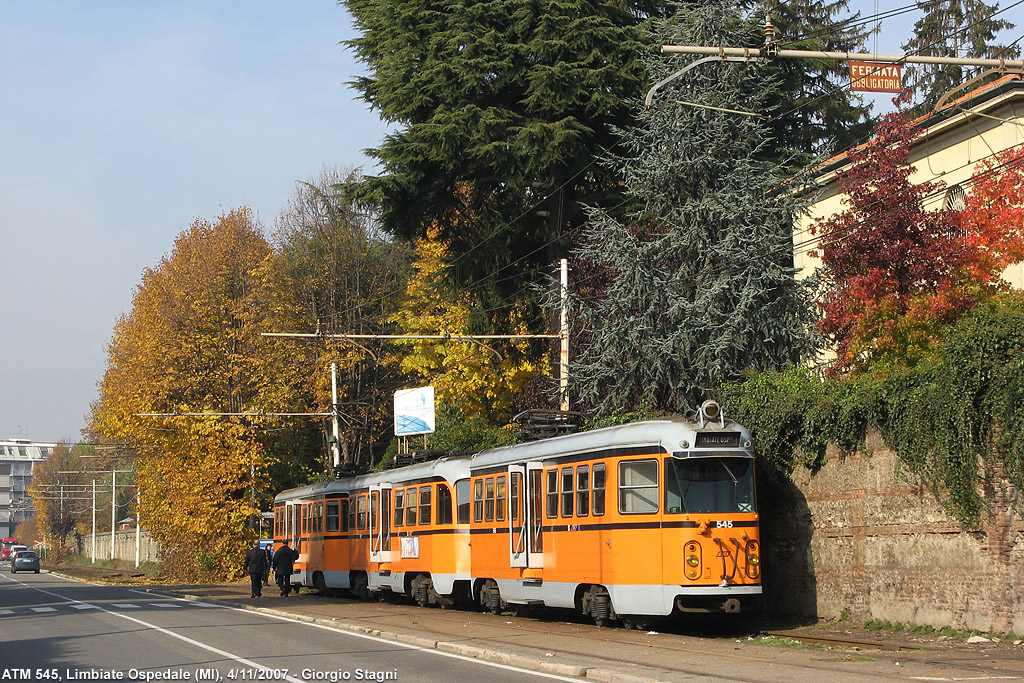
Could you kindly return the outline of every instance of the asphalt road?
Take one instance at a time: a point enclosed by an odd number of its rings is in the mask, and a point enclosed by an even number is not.
[[[130,680],[153,681],[178,680],[238,683],[245,681],[400,681],[406,683],[425,681],[491,681],[574,680],[453,655],[229,606],[208,604],[124,587],[80,583],[47,574],[4,574],[0,574],[0,680],[27,680],[60,683],[71,680]]]

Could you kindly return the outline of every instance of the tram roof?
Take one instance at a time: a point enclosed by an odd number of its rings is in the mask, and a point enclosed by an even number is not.
[[[281,492],[275,498],[275,502],[342,493],[382,483],[398,483],[439,477],[451,482],[468,477],[470,470],[505,464],[544,460],[558,457],[620,449],[652,447],[667,453],[693,449],[696,432],[740,432],[740,443],[752,440],[749,431],[737,422],[726,419],[723,424],[717,420],[707,421],[702,429],[695,420],[680,416],[647,420],[485,450],[471,456],[449,456],[403,467],[306,485]]]
[[[487,450],[472,457],[472,468],[476,469],[515,462],[538,461],[551,458],[601,451],[642,447],[656,447],[662,451],[671,453],[692,448],[696,431],[741,432],[740,441],[750,441],[749,431],[736,422],[726,419],[724,425],[716,420],[706,423],[703,428],[694,420],[681,416],[653,419],[619,425]],[[684,447],[683,441],[690,445]]]

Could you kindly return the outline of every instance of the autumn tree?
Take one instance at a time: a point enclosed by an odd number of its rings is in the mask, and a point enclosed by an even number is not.
[[[745,368],[773,369],[798,360],[810,349],[806,331],[811,322],[808,294],[793,275],[790,231],[797,204],[790,193],[779,191],[783,181],[779,167],[764,160],[767,131],[762,119],[734,114],[736,110],[757,111],[764,101],[767,75],[759,66],[719,63],[688,73],[685,82],[673,81],[658,95],[668,104],[638,113],[639,124],[624,131],[618,154],[608,159],[624,182],[625,194],[638,209],[624,220],[595,208],[574,269],[574,282],[601,281],[582,299],[577,286],[573,328],[586,342],[577,348],[570,374],[582,404],[607,411],[642,407],[679,411],[698,404],[723,381],[737,377]],[[740,45],[761,30],[759,21],[746,18],[730,3],[712,2],[659,24],[655,43]],[[658,81],[681,66],[657,55],[645,58],[650,81]]]
[[[64,443],[60,443],[55,446],[51,455],[33,468],[32,482],[28,492],[35,508],[38,531],[49,539],[51,546],[58,556],[63,555],[66,549],[65,544],[75,531],[78,524],[90,518],[91,510],[85,501],[91,480],[81,456],[82,447],[72,447]]]
[[[212,223],[199,219],[177,237],[173,251],[152,268],[146,269],[135,291],[131,312],[118,320],[108,352],[108,363],[91,416],[91,429],[108,440],[136,439],[140,454],[135,463],[143,523],[166,550],[171,565],[184,577],[233,575],[239,571],[238,560],[250,535],[243,522],[259,509],[261,498],[269,495],[268,469],[272,455],[265,448],[266,427],[281,424],[259,413],[305,410],[293,389],[296,379],[290,363],[290,349],[279,341],[260,337],[276,299],[268,281],[270,246],[246,207],[225,213]],[[226,415],[194,416],[209,413],[248,414],[236,417]]]
[[[969,193],[964,194],[964,207],[959,216],[961,233],[966,239],[972,257],[968,265],[973,276],[981,282],[1001,284],[998,279],[1007,267],[1024,261],[1024,144],[1020,144],[986,158],[975,167]]]
[[[1014,24],[1003,18],[998,5],[980,0],[918,0],[917,5],[924,15],[914,24],[914,36],[902,46],[907,53],[912,55],[969,58],[1016,58],[1019,54],[1019,47],[999,45],[994,38],[1000,30],[1013,28]],[[956,65],[909,65],[905,81],[919,103],[919,111],[930,110],[943,94],[981,72],[979,68]]]
[[[411,379],[432,385],[439,403],[456,405],[465,417],[480,416],[489,424],[504,425],[512,418],[517,395],[533,380],[536,373],[546,371],[545,365],[531,360],[531,345],[523,340],[512,342],[489,340],[469,341],[446,339],[405,340],[397,343],[399,366]],[[425,238],[416,240],[414,268],[398,310],[389,318],[398,334],[449,335],[492,334],[491,319],[494,314],[482,314],[471,290],[454,290],[450,276],[450,244],[441,237],[439,230],[430,230]],[[514,334],[529,334],[520,308],[513,304],[504,308],[502,329],[512,329]]]
[[[1013,149],[979,163],[965,199],[966,208],[960,212],[946,207],[928,211],[924,201],[943,189],[939,181],[912,183],[909,150],[921,132],[898,111],[883,117],[869,146],[849,152],[850,168],[839,176],[847,209],[815,223],[812,231],[819,235],[823,282],[820,329],[831,339],[838,354],[832,372],[873,365],[877,368],[887,364],[912,365],[939,340],[942,328],[960,317],[980,300],[1004,286],[999,275],[1008,265],[1024,260],[1024,202],[1020,147]]]
[[[277,219],[274,234],[273,277],[281,305],[275,310],[274,321],[279,331],[372,335],[387,332],[409,270],[410,249],[404,244],[389,238],[364,214],[342,197],[338,186],[359,179],[356,173],[327,168],[317,177],[297,184],[295,195]],[[302,390],[309,407],[321,412],[331,411],[331,364],[337,362],[340,372],[338,392],[341,405],[341,449],[344,463],[368,465],[386,444],[392,392],[402,384],[402,377],[379,343],[363,339],[327,339],[319,342],[289,341],[293,353],[292,364],[307,377]],[[326,453],[326,432],[312,424],[314,431],[301,440],[308,455]],[[317,471],[324,471],[325,461],[310,463],[297,452],[293,462],[306,462]]]

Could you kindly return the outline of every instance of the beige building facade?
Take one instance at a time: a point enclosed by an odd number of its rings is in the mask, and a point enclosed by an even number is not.
[[[970,187],[981,161],[1024,142],[1024,78],[1020,75],[1007,75],[988,85],[975,90],[945,105],[938,111],[919,119],[916,125],[923,131],[911,149],[909,160],[914,170],[910,178],[915,183],[934,181],[942,184],[944,189],[928,197],[924,209],[937,209],[943,206],[957,207]],[[810,277],[821,265],[821,260],[812,254],[818,243],[818,236],[812,235],[809,228],[816,220],[833,215],[847,208],[840,188],[839,174],[850,166],[848,158],[844,152],[822,165],[815,176],[819,186],[809,197],[812,203],[807,214],[802,217],[794,231],[794,263],[800,278]],[[1024,289],[1024,264],[1014,264],[1002,274],[1013,288]]]

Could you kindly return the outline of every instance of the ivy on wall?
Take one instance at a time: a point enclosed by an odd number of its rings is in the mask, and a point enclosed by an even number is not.
[[[741,380],[722,387],[720,398],[729,416],[753,431],[762,465],[771,473],[788,476],[798,467],[818,468],[823,462],[827,444],[832,442],[847,453],[863,448],[867,428],[874,426],[895,450],[901,464],[920,477],[954,517],[967,525],[982,522],[988,509],[980,487],[983,466],[1001,468],[1006,478],[1019,490],[1024,490],[1024,295],[1017,291],[991,299],[946,329],[942,342],[925,361],[903,370],[863,371],[824,381],[812,369],[797,367],[774,373],[747,372]]]

